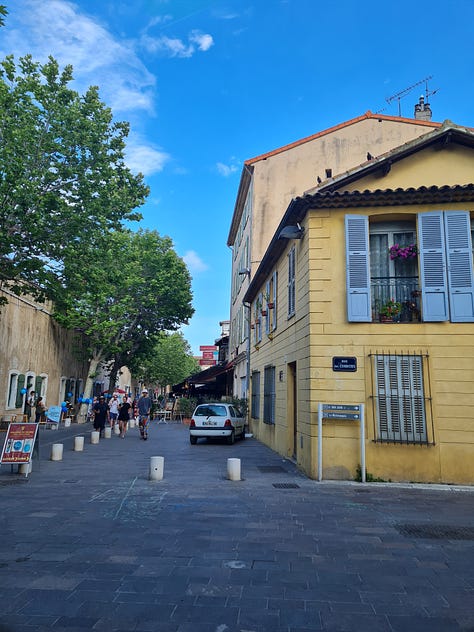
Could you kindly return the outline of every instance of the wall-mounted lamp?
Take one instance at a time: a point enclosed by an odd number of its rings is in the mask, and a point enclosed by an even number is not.
[[[292,225],[286,226],[281,230],[278,236],[278,239],[302,239],[304,232],[304,228],[298,222],[296,226]]]
[[[238,270],[238,274],[241,275],[246,275],[250,276],[250,272],[251,272],[249,268],[242,268]]]

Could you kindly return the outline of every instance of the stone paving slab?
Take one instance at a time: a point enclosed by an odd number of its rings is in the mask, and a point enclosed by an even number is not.
[[[26,480],[7,466],[0,467],[0,632],[83,632],[87,630],[110,632],[284,632],[335,631],[429,632],[474,631],[474,542],[470,535],[474,522],[474,488],[310,481],[291,463],[252,438],[231,445],[202,441],[191,447],[185,425],[152,423],[148,442],[141,441],[135,428],[123,440],[116,436],[90,444],[90,425],[40,431],[40,458]],[[164,480],[151,482],[148,475],[151,456],[165,456]],[[241,458],[242,481],[229,481],[226,475],[228,457]],[[51,444],[60,442],[64,444],[63,461],[50,461]],[[74,436],[85,435],[84,452],[73,452]]]

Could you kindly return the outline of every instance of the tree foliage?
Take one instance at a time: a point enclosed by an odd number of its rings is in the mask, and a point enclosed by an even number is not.
[[[88,355],[92,361],[90,373],[94,372],[98,363],[112,361],[117,366],[130,365],[135,354],[144,348],[151,347],[156,335],[163,331],[174,331],[193,314],[190,275],[184,262],[175,252],[170,238],[161,236],[155,231],[115,231],[104,234],[98,247],[88,246],[74,256],[66,258],[64,273],[65,285],[56,302],[56,318],[63,326],[80,332],[86,338]]]
[[[5,21],[4,19],[8,13],[8,12],[5,5],[0,5],[0,26],[4,26]]]
[[[200,370],[199,362],[193,356],[189,345],[181,332],[162,334],[155,339],[154,344],[144,349],[133,358],[129,364],[135,374],[148,384],[158,383],[163,387],[180,383],[186,378]]]
[[[21,57],[17,64],[12,55],[0,63],[0,268],[2,279],[9,281],[9,287],[18,293],[33,292],[40,298],[54,293],[58,282],[64,283],[62,276],[65,258],[83,248],[83,244],[98,244],[104,232],[121,229],[124,220],[138,220],[141,216],[134,210],[143,203],[149,192],[141,175],[134,176],[124,163],[125,140],[129,130],[127,123],[113,121],[111,110],[100,101],[97,87],[92,87],[82,96],[68,86],[73,78],[71,65],[61,70],[52,56],[44,65],[34,62],[30,56]]]

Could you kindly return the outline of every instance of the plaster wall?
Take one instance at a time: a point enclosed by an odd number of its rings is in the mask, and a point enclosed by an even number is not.
[[[7,414],[21,413],[24,408],[8,408],[8,391],[11,371],[34,377],[41,376],[47,378],[47,388],[45,399],[47,405],[57,405],[61,403],[61,378],[86,381],[87,364],[78,360],[74,352],[75,347],[78,343],[77,337],[72,333],[61,328],[53,319],[51,315],[52,304],[37,304],[31,297],[16,297],[0,291],[8,300],[8,304],[1,307],[0,318],[0,415]]]

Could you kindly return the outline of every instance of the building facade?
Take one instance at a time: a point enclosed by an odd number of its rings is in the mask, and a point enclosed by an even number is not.
[[[247,393],[249,369],[249,309],[245,304],[243,298],[282,217],[291,200],[319,183],[324,184],[332,181],[333,177],[365,162],[367,158],[379,156],[432,130],[439,128],[440,124],[428,120],[412,119],[372,114],[368,112],[361,116],[270,152],[248,160],[244,164],[227,242],[232,251],[231,297],[229,350],[234,369],[234,396],[245,397]]]
[[[83,392],[88,368],[87,356],[80,360],[80,339],[75,334],[60,327],[52,317],[52,305],[47,303],[37,303],[33,298],[26,296],[19,297],[4,289],[0,293],[8,300],[8,304],[1,307],[0,320],[0,416],[9,418],[17,414],[19,420],[25,411],[26,400],[31,391],[35,391],[36,396],[42,396],[46,406],[56,406],[67,400],[71,403],[75,403]]]
[[[251,321],[250,374],[251,378],[250,415],[251,430],[256,437],[284,456],[294,458],[303,471],[312,478],[353,479],[359,474],[363,452],[367,473],[382,480],[474,484],[474,425],[472,420],[474,367],[474,284],[472,238],[474,226],[474,133],[448,123],[437,129],[346,172],[291,201],[242,299],[250,304]],[[360,422],[320,415],[322,404],[341,410],[363,405],[365,415],[362,435]]]

